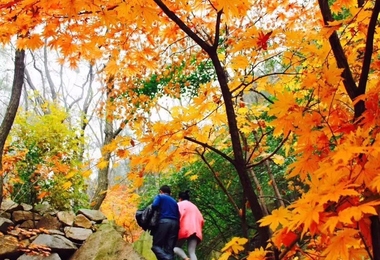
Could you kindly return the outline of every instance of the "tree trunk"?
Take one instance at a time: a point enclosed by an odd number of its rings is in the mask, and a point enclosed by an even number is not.
[[[104,168],[99,168],[97,180],[97,187],[93,198],[91,202],[91,207],[94,209],[99,209],[106,196],[107,191],[109,187],[109,179],[108,181],[110,166],[111,152],[107,151],[102,151],[102,160],[108,162]],[[114,79],[111,75],[107,82],[107,91],[105,113],[105,128],[104,132],[105,134],[104,141],[102,146],[104,147],[110,144],[115,137],[122,131],[119,127],[114,133],[113,124],[113,118],[111,114],[110,116],[110,111],[112,111],[109,106],[112,102],[112,98],[110,95],[114,87]]]
[[[3,169],[2,164],[2,160],[3,152],[6,140],[13,124],[18,109],[24,81],[25,61],[24,62],[25,54],[25,50],[15,50],[15,60],[14,77],[12,87],[12,91],[9,103],[2,123],[0,127],[0,171],[1,173]],[[4,175],[0,174],[0,206],[4,198],[3,197]]]
[[[108,188],[108,174],[110,167],[109,168],[110,163],[109,163],[111,155],[111,154],[107,152],[107,155],[102,155],[102,160],[107,160],[108,162],[106,167],[101,169],[100,168],[98,172],[97,183],[97,187],[93,198],[91,204],[91,208],[94,209],[99,209],[106,196],[106,195]]]
[[[102,160],[106,161],[107,163],[106,167],[102,168],[100,168],[98,172],[97,183],[97,187],[95,193],[93,200],[92,198],[91,207],[94,209],[99,209],[106,196],[107,191],[108,189],[109,181],[108,181],[110,166],[111,153],[107,151],[103,151],[105,152],[102,152]],[[105,136],[103,147],[111,143],[114,137],[112,120],[106,119],[108,118],[106,115]],[[106,114],[107,116],[107,111]]]
[[[236,170],[243,189],[244,195],[249,203],[253,215],[256,221],[261,220],[264,216],[258,197],[255,192],[250,178],[248,172],[245,161],[243,156],[243,152],[240,140],[239,130],[237,124],[236,116],[233,104],[232,95],[229,89],[225,72],[220,62],[216,51],[208,53],[214,65],[222,93],[225,104],[230,136],[231,136],[232,147],[234,156],[234,166]],[[270,231],[268,226],[264,227],[257,226],[259,237],[259,246],[266,248],[266,246],[270,237]]]

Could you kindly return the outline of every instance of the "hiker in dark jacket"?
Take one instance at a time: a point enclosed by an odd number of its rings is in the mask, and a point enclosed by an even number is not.
[[[159,195],[156,196],[152,204],[152,208],[160,212],[158,224],[152,233],[153,237],[153,241],[152,250],[155,254],[158,260],[174,260],[174,252],[173,250],[177,241],[179,229],[179,221],[180,215],[178,205],[175,199],[170,196],[171,192],[170,187],[164,184],[159,191]]]

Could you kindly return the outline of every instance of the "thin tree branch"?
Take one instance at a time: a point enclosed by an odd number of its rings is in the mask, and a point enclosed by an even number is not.
[[[216,50],[218,46],[219,42],[220,32],[220,27],[221,17],[223,13],[223,11],[221,10],[217,12],[217,17],[215,27],[215,37],[214,41],[213,46],[212,46],[214,50]]]
[[[284,138],[276,149],[266,157],[261,160],[258,162],[248,165],[247,164],[247,168],[249,168],[257,166],[261,164],[272,157],[273,155],[277,153],[277,151],[281,148],[288,138],[291,132],[290,130],[288,133]]]
[[[186,25],[176,14],[172,11],[160,0],[154,0],[155,3],[162,9],[164,13],[180,27],[184,32],[198,44],[201,48],[207,52],[209,52],[211,47],[212,47],[203,40]]]
[[[252,88],[251,91],[252,91],[257,94],[261,96],[268,102],[272,104],[274,104],[274,102],[268,98],[265,94],[256,90]]]
[[[369,69],[370,71],[371,60],[373,52],[373,46],[374,36],[376,28],[377,19],[380,11],[380,0],[376,0],[372,13],[368,27],[367,37],[363,62],[362,69],[358,86],[358,95],[363,95],[366,91],[366,87],[368,79]]]
[[[46,76],[51,93],[52,99],[55,101],[57,98],[57,94],[56,92],[54,83],[51,77],[48,65],[48,61],[47,46],[47,40],[45,40],[45,43],[43,51],[44,61],[44,67]]]
[[[265,197],[264,192],[260,183],[260,182],[257,177],[256,174],[252,168],[251,169],[250,167],[249,172],[251,175],[258,191],[259,195],[258,197],[260,201],[262,208],[263,212],[265,216],[269,215],[269,212],[267,206],[266,208],[265,200],[263,198]]]
[[[237,214],[239,215],[239,208],[234,200],[231,195],[223,184],[221,180],[219,179],[218,175],[214,170],[207,160],[204,155],[204,151],[203,153],[200,153],[198,150],[197,152],[198,154],[207,166],[212,173],[215,179],[219,186],[225,194],[230,202],[234,208]]]
[[[217,154],[219,155],[228,161],[233,165],[235,165],[235,161],[230,157],[224,153],[217,149],[207,144],[194,139],[190,137],[185,136],[184,139],[188,140],[189,141],[200,145],[205,148],[207,148],[213,151]]]
[[[339,68],[343,68],[342,77],[343,77],[343,81],[346,91],[352,101],[357,97],[356,89],[357,89],[355,81],[350,70],[348,62],[341,44],[336,31],[329,37],[329,41],[336,60],[337,64]],[[329,24],[328,23],[333,21],[332,14],[327,0],[318,0],[319,5],[322,15],[325,26]]]

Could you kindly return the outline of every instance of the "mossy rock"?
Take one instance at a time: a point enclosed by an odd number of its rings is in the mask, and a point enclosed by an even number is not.
[[[133,243],[133,246],[136,251],[137,252],[147,260],[155,260],[157,259],[152,250],[151,251],[152,243],[152,237],[149,232],[144,232],[137,241]]]
[[[112,260],[146,260],[135,251],[132,245],[124,241],[120,233],[116,230],[114,225],[109,223],[107,224],[100,225],[97,231],[88,237],[84,244],[77,250],[71,258],[71,260],[105,260],[103,259]]]

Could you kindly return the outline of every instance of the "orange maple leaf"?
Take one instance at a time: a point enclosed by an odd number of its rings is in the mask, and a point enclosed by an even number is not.
[[[126,158],[128,155],[129,154],[128,151],[127,151],[124,149],[119,149],[118,151],[117,149],[117,153],[116,151],[118,157],[121,158]]]
[[[261,31],[260,31],[258,36],[257,43],[260,49],[261,48],[265,50],[267,50],[268,44],[267,46],[267,42],[272,33],[272,31],[269,32],[265,34]]]
[[[48,195],[49,195],[49,192],[45,191],[41,192],[40,192],[37,198],[40,199],[42,199]]]
[[[280,207],[280,208],[273,210],[271,215],[266,216],[257,222],[261,223],[260,224],[260,226],[269,226],[272,231],[276,230],[279,225],[283,225],[284,227],[287,223],[288,225],[288,219],[290,215],[290,214],[289,210],[283,207]]]
[[[358,234],[358,230],[352,229],[347,228],[337,232],[337,234],[331,239],[331,243],[330,244],[325,250],[322,254],[326,256],[325,260],[344,259],[352,259],[350,258],[349,257],[349,249],[352,248],[358,248],[358,245],[359,241],[355,238]]]
[[[264,250],[265,249],[261,247],[258,249],[253,250],[255,251],[250,252],[247,258],[247,260],[265,260],[266,258],[266,254],[267,256],[268,251]]]

